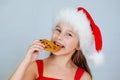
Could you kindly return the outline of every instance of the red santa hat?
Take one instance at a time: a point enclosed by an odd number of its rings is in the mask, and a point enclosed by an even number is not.
[[[65,8],[59,12],[56,16],[54,20],[54,26],[55,26],[59,23],[61,22],[68,23],[76,30],[79,36],[80,44],[80,48],[83,53],[87,59],[87,60],[92,61],[95,65],[99,65],[103,63],[104,61],[104,57],[102,52],[101,54],[102,46],[102,38],[100,30],[97,25],[96,25],[94,21],[90,15],[87,11],[87,10],[81,7],[76,8],[78,9],[70,8]],[[92,44],[94,44],[95,52],[92,52],[92,54],[89,52],[91,48]]]

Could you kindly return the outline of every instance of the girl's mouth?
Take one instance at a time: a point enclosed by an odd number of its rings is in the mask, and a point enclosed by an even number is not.
[[[54,41],[54,43],[62,48],[64,48],[66,47],[62,44],[58,42]]]

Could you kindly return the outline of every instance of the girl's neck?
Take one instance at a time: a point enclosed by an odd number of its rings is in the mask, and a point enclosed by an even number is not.
[[[75,66],[71,59],[71,57],[67,56],[59,56],[54,55],[50,56],[48,59],[47,57],[47,62],[48,60],[51,64],[56,65],[62,67],[71,67]]]

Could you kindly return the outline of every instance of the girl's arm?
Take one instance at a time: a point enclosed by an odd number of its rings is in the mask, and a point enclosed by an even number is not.
[[[28,75],[25,74],[28,72],[28,71],[32,73],[33,73],[33,75],[31,74],[30,73],[30,77],[34,77],[32,78],[36,77],[34,75],[35,73],[33,72],[35,71],[29,68],[35,67],[34,66],[34,62],[37,58],[40,51],[41,52],[44,48],[45,46],[42,44],[41,43],[39,40],[35,40],[32,45],[28,48],[27,53],[25,57],[16,70],[10,78],[9,80],[24,80],[24,78],[29,77],[29,73]],[[27,76],[25,76],[23,75],[25,75]],[[30,80],[29,78],[28,80]],[[29,71],[30,70],[32,71]]]
[[[30,63],[28,61],[24,60],[20,63],[20,64],[16,70],[10,78],[9,80],[23,80],[23,78],[24,74]]]
[[[22,80],[36,80],[39,76],[36,62],[35,60],[26,70],[25,72]]]

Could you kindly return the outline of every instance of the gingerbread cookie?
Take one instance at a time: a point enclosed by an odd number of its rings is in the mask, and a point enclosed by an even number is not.
[[[53,44],[55,43],[46,39],[41,39],[41,41],[40,39],[41,43],[45,45],[45,48],[44,49],[50,52],[56,52],[60,50],[61,48],[59,45],[55,44]]]

